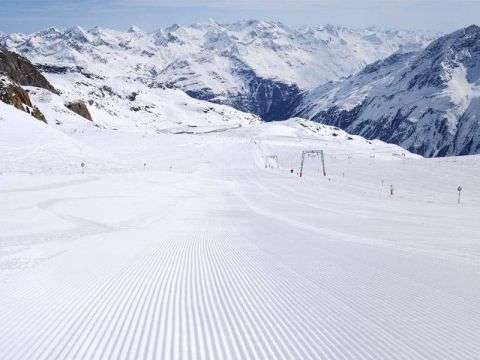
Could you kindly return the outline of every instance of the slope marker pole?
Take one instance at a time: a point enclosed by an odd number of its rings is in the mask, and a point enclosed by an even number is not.
[[[322,150],[320,152],[322,165],[323,175],[325,178],[326,174],[325,162],[324,155],[324,151]]]
[[[299,177],[302,177],[303,175],[304,160],[305,156],[305,151],[303,151],[302,154],[301,163],[300,168]]]

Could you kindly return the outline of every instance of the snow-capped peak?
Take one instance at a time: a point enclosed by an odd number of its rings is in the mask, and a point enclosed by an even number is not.
[[[81,43],[88,43],[91,39],[89,35],[82,27],[78,26],[74,26],[70,28],[69,28],[63,33],[63,37],[66,39],[80,42]]]
[[[63,34],[62,31],[55,27],[52,27],[45,29],[35,33],[34,35],[38,37],[41,37],[47,39],[55,39],[59,37]]]
[[[129,33],[140,34],[144,34],[144,31],[142,29],[135,25],[131,25],[128,29],[127,32]]]
[[[112,89],[121,85],[119,79],[142,83],[152,87],[171,87],[181,89],[196,98],[234,106],[238,109],[255,113],[266,119],[284,119],[295,106],[302,90],[306,90],[328,81],[352,74],[371,62],[388,56],[401,47],[412,44],[422,47],[430,40],[429,36],[417,33],[411,34],[340,29],[335,32],[333,27],[291,28],[279,22],[252,20],[223,24],[212,21],[185,26],[176,24],[149,34],[143,34],[135,26],[124,32],[102,28],[96,28],[86,31],[79,27],[70,28],[53,40],[50,33],[25,35],[25,37],[9,38],[8,47],[28,57],[35,63],[49,66],[44,68],[52,69],[59,66],[74,71],[81,69],[82,76],[87,76],[88,82],[93,78],[102,78]],[[83,83],[85,79],[78,79],[78,83]]]
[[[300,114],[312,119],[341,127],[348,131],[370,138],[377,138],[398,144],[412,151],[427,156],[461,155],[480,153],[480,27],[471,26],[438,38],[422,51],[395,54],[386,59],[367,66],[362,71],[347,79],[319,87],[310,93],[299,109]]]

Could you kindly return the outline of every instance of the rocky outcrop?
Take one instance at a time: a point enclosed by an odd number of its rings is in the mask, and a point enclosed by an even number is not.
[[[5,79],[0,79],[0,101],[13,106],[22,111],[26,112],[30,114],[37,119],[47,123],[45,116],[41,112],[37,107],[33,106],[29,96],[28,92],[19,86],[12,83]]]
[[[43,121],[45,123],[47,123],[47,121],[45,117],[37,107],[33,107],[31,111],[30,112],[31,115],[37,119]]]
[[[66,107],[77,114],[90,121],[93,121],[92,117],[90,113],[86,104],[82,101],[73,101],[75,102],[70,102],[65,104]]]
[[[23,106],[33,107],[27,91],[20,87],[16,85],[12,84],[5,84],[4,82],[0,82],[0,100],[6,103],[14,106],[18,109],[25,111]]]
[[[0,101],[4,102],[30,114],[37,119],[47,123],[46,118],[37,107],[32,104],[28,92],[21,86],[30,86],[43,88],[56,93],[55,89],[41,73],[25,58],[13,52],[0,48]]]
[[[9,78],[14,82],[22,86],[32,86],[46,89],[53,92],[56,92],[55,88],[47,80],[36,68],[32,63],[25,58],[13,52],[0,48],[0,74],[6,75]]]

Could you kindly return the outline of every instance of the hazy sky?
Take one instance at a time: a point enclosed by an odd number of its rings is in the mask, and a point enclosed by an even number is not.
[[[51,26],[63,27],[77,25],[89,28],[97,25],[122,29],[133,23],[146,30],[151,30],[175,23],[184,24],[200,21],[205,21],[211,18],[219,22],[228,22],[245,19],[279,20],[289,25],[335,24],[339,24],[354,27],[364,27],[373,26],[395,28],[428,29],[439,31],[450,31],[467,25],[480,23],[480,0],[315,0],[195,0],[68,0],[0,0],[0,32],[31,32]]]

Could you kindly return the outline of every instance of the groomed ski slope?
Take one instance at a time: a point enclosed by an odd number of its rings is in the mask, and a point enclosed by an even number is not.
[[[22,144],[6,153],[0,178],[0,359],[255,359],[442,359],[475,360],[480,358],[480,198],[478,157],[422,159],[380,142],[369,143],[328,128],[292,121],[203,134],[164,134],[148,135],[96,129],[75,133],[76,145],[74,162],[87,158],[84,172],[70,164],[53,163],[54,168],[40,166],[33,152],[14,168]],[[302,149],[325,149],[328,177],[321,177],[318,159],[307,159],[304,178],[296,176]],[[265,168],[265,156],[277,154],[279,167]],[[462,204],[457,204],[457,185],[463,185]],[[29,158],[36,173],[27,174]],[[394,185],[395,196],[389,196],[389,185]]]

